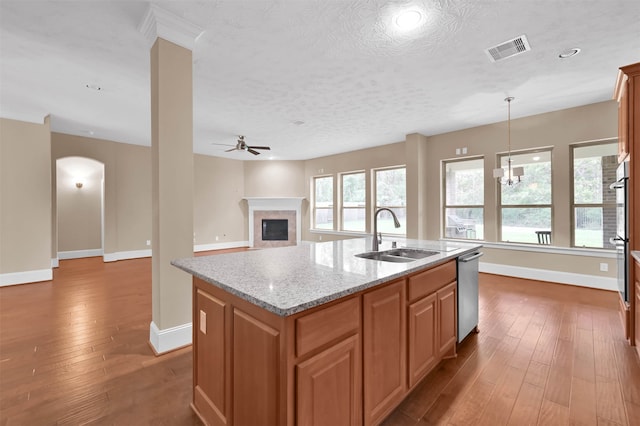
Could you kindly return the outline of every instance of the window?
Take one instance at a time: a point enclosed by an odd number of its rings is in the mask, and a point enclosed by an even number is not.
[[[511,153],[512,167],[524,167],[524,175],[521,182],[511,186],[499,183],[498,191],[500,203],[500,230],[501,242],[539,243],[537,231],[545,231],[549,234],[552,230],[551,213],[552,195],[551,172],[551,149],[515,153]],[[506,170],[508,166],[508,154],[501,154],[498,158],[502,168]],[[551,244],[554,236],[551,234]]]
[[[398,168],[375,170],[374,174],[375,184],[375,206],[374,213],[379,208],[388,208],[395,213],[401,225],[401,228],[395,228],[392,216],[387,212],[381,212],[378,221],[377,231],[385,233],[398,234],[406,235],[406,167]]]
[[[617,142],[609,142],[604,143],[576,145],[571,147],[572,161],[572,178],[573,186],[572,209],[573,213],[572,222],[572,243],[573,247],[611,248],[608,240],[616,235],[616,208],[615,191],[608,186],[616,180],[617,156]]]
[[[443,162],[444,180],[444,207],[443,218],[444,230],[443,235],[448,238],[476,239],[480,240],[484,239],[484,158],[478,158]]]
[[[325,177],[315,177],[313,181],[314,185],[313,191],[314,195],[313,218],[314,218],[313,227],[316,229],[333,229],[333,176],[327,176]]]
[[[366,215],[365,206],[366,197],[365,180],[365,172],[358,172],[356,173],[341,174],[342,202],[342,225],[341,230],[348,231],[365,231],[365,219]]]

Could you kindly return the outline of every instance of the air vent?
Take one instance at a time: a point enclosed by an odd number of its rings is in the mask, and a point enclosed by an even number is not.
[[[525,35],[523,35],[502,43],[493,47],[486,49],[486,52],[492,62],[500,61],[508,58],[531,50],[530,46]]]

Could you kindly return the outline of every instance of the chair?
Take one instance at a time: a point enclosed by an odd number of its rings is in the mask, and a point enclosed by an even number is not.
[[[551,243],[551,231],[535,231],[536,235],[537,233],[538,243],[541,244],[546,245],[550,245]]]

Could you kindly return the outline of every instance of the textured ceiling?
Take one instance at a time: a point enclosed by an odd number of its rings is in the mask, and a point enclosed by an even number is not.
[[[412,132],[430,135],[506,120],[506,95],[513,96],[512,117],[517,118],[611,99],[618,67],[640,61],[640,1],[590,0],[421,1],[312,0],[234,1],[152,1],[157,5],[205,29],[194,48],[194,152],[237,159],[305,159],[402,141]],[[39,122],[49,113],[53,131],[150,146],[150,109],[149,46],[138,28],[150,4],[145,1],[0,1],[0,116]],[[484,49],[525,33],[533,50],[494,64],[490,61]],[[418,29],[403,33],[394,26],[394,14],[407,5],[421,9],[426,19]],[[271,145],[272,151],[256,157],[244,152],[225,153],[223,144],[234,144],[238,134],[245,134],[248,145]],[[566,60],[557,59],[562,50],[581,47],[581,54]],[[100,91],[85,88],[87,84],[101,87]]]

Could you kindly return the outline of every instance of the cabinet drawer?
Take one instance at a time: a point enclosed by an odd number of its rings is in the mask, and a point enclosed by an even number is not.
[[[358,330],[360,322],[360,298],[352,298],[348,300],[307,315],[297,319],[295,323],[296,343],[296,356],[301,356],[328,343],[337,338]]]
[[[446,263],[416,274],[408,278],[408,293],[409,301],[411,302],[422,297],[433,293],[447,284],[456,280],[456,261],[453,260]]]

